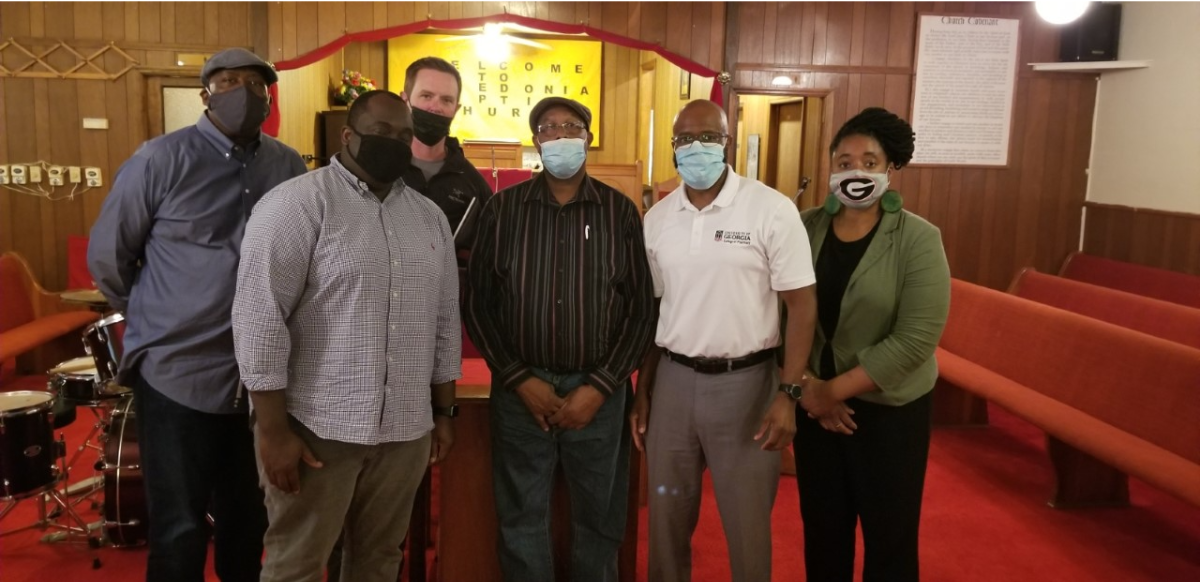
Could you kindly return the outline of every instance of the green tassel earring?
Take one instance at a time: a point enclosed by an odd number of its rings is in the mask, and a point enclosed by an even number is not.
[[[901,195],[895,190],[887,190],[881,198],[881,204],[882,208],[885,212],[892,213],[899,211],[903,205],[903,200]]]

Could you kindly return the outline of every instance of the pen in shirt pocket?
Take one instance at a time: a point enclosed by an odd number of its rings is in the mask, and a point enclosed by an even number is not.
[[[589,240],[590,231],[590,227],[589,225],[585,225],[585,240]]]

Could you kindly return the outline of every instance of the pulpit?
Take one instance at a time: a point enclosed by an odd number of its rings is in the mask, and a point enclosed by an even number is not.
[[[520,141],[514,140],[509,141],[503,140],[463,140],[462,146],[465,157],[477,168],[489,167],[508,168],[521,168],[523,164],[523,148]]]
[[[477,170],[483,177],[494,193],[525,181],[530,180],[533,176],[533,171],[528,169],[520,168],[481,167],[477,166]]]

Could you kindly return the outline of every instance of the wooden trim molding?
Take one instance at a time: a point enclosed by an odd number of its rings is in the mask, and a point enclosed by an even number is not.
[[[1188,220],[1200,220],[1200,214],[1189,213],[1177,211],[1171,211],[1156,209],[1135,207],[1086,201],[1084,204],[1085,208],[1120,212],[1146,214],[1150,214],[1174,218],[1180,218]]]
[[[735,63],[734,72],[757,71],[787,73],[807,73],[860,74],[914,75],[912,67],[889,67],[842,65],[782,65],[770,63]]]
[[[1082,250],[1086,253],[1110,259],[1166,269],[1200,276],[1200,214],[1088,202],[1084,202],[1085,218]]]

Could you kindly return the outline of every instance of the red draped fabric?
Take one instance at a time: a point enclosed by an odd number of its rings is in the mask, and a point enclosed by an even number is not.
[[[77,235],[67,235],[67,289],[94,289],[95,285],[90,274],[87,264],[87,252],[89,241],[89,237]]]
[[[261,128],[262,132],[273,137],[278,137],[281,123],[281,116],[279,106],[279,98],[278,83],[269,86],[268,90],[270,98],[270,113]]]
[[[433,28],[455,30],[478,28],[487,23],[500,23],[515,24],[557,34],[583,34],[599,40],[630,48],[655,52],[673,64],[690,73],[704,77],[715,78],[718,72],[665,49],[659,45],[619,35],[582,24],[568,24],[509,14],[498,14],[493,16],[445,20],[426,20],[377,30],[348,33],[325,45],[295,58],[274,63],[277,70],[282,71],[300,68],[317,62],[336,53],[351,42],[376,42],[419,32]],[[709,100],[723,105],[721,83],[714,81]]]

